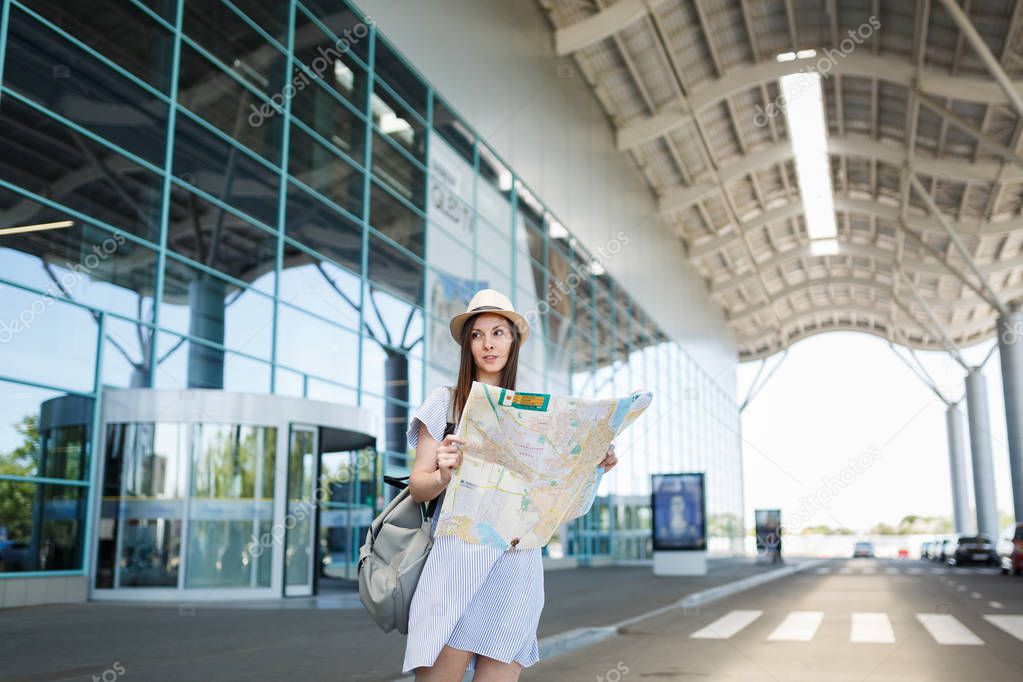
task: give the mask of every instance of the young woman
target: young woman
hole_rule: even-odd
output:
[[[408,635],[403,672],[415,670],[417,682],[460,682],[467,669],[474,669],[474,682],[515,681],[522,669],[540,660],[535,630],[544,604],[543,568],[540,549],[501,549],[469,543],[452,536],[437,537],[425,564],[411,604]],[[474,380],[514,391],[519,349],[531,331],[522,316],[515,312],[509,300],[497,291],[485,289],[473,296],[466,312],[455,316],[449,324],[452,335],[462,348],[458,379],[453,391],[445,387],[436,388],[409,421],[408,441],[417,451],[410,479],[411,496],[418,502],[433,500],[444,491],[461,460],[461,438],[444,433],[451,400],[458,420]],[[601,463],[607,472],[617,463],[612,446]],[[439,510],[434,512],[431,534],[435,531]]]

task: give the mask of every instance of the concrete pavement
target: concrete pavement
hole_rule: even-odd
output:
[[[385,635],[374,625],[353,593],[333,592],[317,598],[231,605],[207,600],[185,604],[139,605],[96,603],[31,607],[0,611],[0,653],[4,680],[64,680],[119,679],[152,682],[163,680],[325,680],[366,681],[391,680],[399,676],[406,638],[395,633]],[[683,578],[655,578],[650,566],[610,566],[549,571],[545,576],[547,602],[538,629],[542,642],[573,629],[606,626],[677,602],[683,596],[754,577],[778,569],[743,559],[711,559],[708,576]],[[532,679],[535,666],[522,679]]]

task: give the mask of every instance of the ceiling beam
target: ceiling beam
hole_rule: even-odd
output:
[[[617,148],[623,152],[691,123],[694,115],[717,104],[726,98],[774,81],[785,75],[803,72],[809,64],[817,64],[811,59],[800,59],[785,62],[765,61],[735,69],[716,79],[710,80],[688,96],[688,111],[681,108],[668,109],[650,117],[644,117],[619,128],[616,134]],[[919,92],[936,97],[988,104],[1008,104],[1008,99],[998,85],[989,79],[966,76],[950,76],[946,73],[927,69],[920,70],[918,80],[914,81],[917,64],[911,59],[854,52],[837,60],[824,76],[839,75],[872,79],[877,78],[909,89],[915,87]],[[1017,91],[1023,93],[1023,81],[1017,81],[1013,84]],[[825,56],[818,60],[831,65]]]
[[[843,251],[837,255],[825,256],[812,256],[812,258],[835,258],[856,257],[880,259],[889,263],[894,255],[893,251],[872,245],[842,244]],[[941,263],[906,258],[903,262],[907,272],[917,272],[939,276],[949,276],[949,270]],[[739,286],[745,285],[756,279],[756,273],[746,272],[725,280],[710,284],[710,293],[717,295],[726,293]],[[807,247],[785,251],[759,263],[762,270],[782,266],[791,261],[807,256]],[[978,266],[979,271],[986,275],[1001,273],[1023,266],[1023,254],[1015,257],[993,262]]]
[[[864,199],[836,196],[834,200],[836,213],[851,213],[871,216],[898,225],[900,217],[899,207]],[[768,224],[784,221],[802,215],[803,207],[801,200],[794,200],[782,205],[774,207],[743,223],[741,229],[747,232],[754,232]],[[1023,229],[1023,214],[997,224],[986,222],[978,225],[973,222],[953,224],[956,233],[978,236],[1008,235]],[[715,236],[704,241],[690,244],[689,255],[693,259],[705,257],[731,244],[738,236],[734,231]],[[932,216],[909,215],[904,222],[908,228],[917,232],[930,232],[948,236],[940,222]]]
[[[645,17],[652,11],[651,5],[658,4],[644,0],[620,0],[614,4],[600,10],[587,18],[570,25],[555,30],[555,51],[558,56],[566,56],[604,40]]]
[[[827,280],[827,284],[832,287],[859,287],[872,290],[885,295],[891,295],[891,287],[887,284],[874,280],[857,277],[835,277]],[[931,299],[927,302],[938,312],[972,309],[983,306],[985,309],[989,309],[987,301],[979,297],[950,300],[940,299]],[[791,285],[774,293],[774,302],[782,302],[790,295],[804,291],[809,291],[819,286],[820,281],[808,280],[797,284]],[[758,304],[738,311],[731,311],[726,314],[726,322],[731,323],[741,323],[764,310],[765,303]],[[1023,284],[1018,284],[1005,290],[1007,298],[1023,295]],[[888,311],[882,308],[873,309],[880,318]],[[848,306],[841,304],[834,304],[835,309],[842,310]]]
[[[828,139],[828,150],[831,155],[875,159],[899,170],[908,164],[919,173],[947,178],[952,181],[987,185],[999,179],[1002,167],[999,161],[992,159],[983,159],[974,164],[965,163],[955,159],[934,159],[915,154],[910,157],[905,148],[884,143],[868,137],[851,135],[844,137],[832,137]],[[785,141],[763,146],[735,162],[719,167],[718,174],[722,181],[728,183],[742,178],[754,171],[792,160],[795,156],[790,142]],[[718,185],[712,181],[673,188],[662,195],[659,201],[661,212],[669,213],[686,209],[696,202],[705,200],[718,193]],[[1001,178],[1004,182],[1023,181],[1023,168],[1014,166],[1005,170]]]

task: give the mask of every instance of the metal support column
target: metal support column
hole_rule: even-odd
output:
[[[989,411],[986,390],[986,383],[981,368],[974,368],[967,374],[966,381],[967,408],[973,469],[973,477],[977,522],[977,531],[988,535],[993,539],[997,539],[999,530],[992,457]]]
[[[1008,444],[1010,472],[1013,500],[1013,507],[1016,523],[1023,523],[1023,312],[1016,311],[1000,318],[997,327],[1003,386]]]
[[[946,413],[946,418],[951,486],[953,509],[953,524],[955,533],[969,533],[974,530],[969,516],[968,484],[963,435],[962,414],[958,404],[949,404]]]

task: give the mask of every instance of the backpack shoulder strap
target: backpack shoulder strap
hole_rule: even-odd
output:
[[[448,402],[448,407],[446,419],[446,422],[448,426],[447,434],[454,433],[455,417],[455,409],[454,400],[455,386],[448,386],[449,395]]]
[[[454,402],[454,397],[455,387],[448,385],[448,406],[446,418],[445,436],[455,433]],[[442,504],[446,492],[446,488],[435,498],[427,504],[425,515],[429,518],[433,517],[438,507]]]

